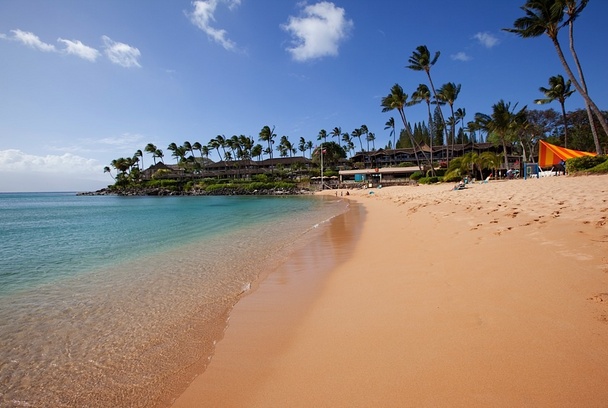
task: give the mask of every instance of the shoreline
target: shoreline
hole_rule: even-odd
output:
[[[608,396],[608,256],[608,175],[520,180],[476,184],[456,192],[448,185],[401,187],[352,191],[348,199],[362,206],[366,212],[361,234],[349,256],[325,275],[308,305],[295,305],[299,318],[276,325],[272,317],[283,288],[271,283],[278,277],[271,273],[256,292],[244,298],[233,311],[228,328],[206,372],[196,378],[173,407],[213,406],[215,400],[228,407],[299,406],[601,406]],[[249,326],[250,333],[262,332],[268,338],[282,338],[281,344],[269,344],[263,353],[239,326]],[[263,311],[255,308],[266,301],[269,307]],[[242,363],[245,355],[252,364]]]

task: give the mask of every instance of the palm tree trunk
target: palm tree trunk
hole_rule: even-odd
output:
[[[584,98],[585,102],[595,114],[606,134],[608,135],[608,124],[602,113],[579,83],[572,72],[563,54],[560,44],[556,38],[552,38],[555,47],[559,58],[570,79],[578,92]],[[594,134],[594,141],[597,154],[601,156],[602,151],[597,134]]]
[[[447,132],[447,127],[445,119],[442,112],[441,106],[438,103],[438,108],[440,116],[444,126],[444,131],[446,139],[446,144],[447,144],[449,136]],[[431,84],[431,88],[436,101],[439,102],[437,98],[437,93],[431,78],[430,74],[431,73],[427,71],[427,75],[430,83]],[[448,155],[448,159],[447,161],[449,166],[449,153]]]
[[[569,26],[569,42],[570,50],[576,65],[580,80],[581,87],[587,92],[587,88],[581,65],[574,47],[573,21],[570,19]],[[596,149],[598,148],[599,142],[599,138],[596,127],[590,107],[585,99],[586,111],[588,116],[589,122],[594,140],[596,143]]]
[[[417,144],[407,125],[407,121],[403,109],[399,109],[399,112],[401,117],[404,124],[405,130],[409,137],[412,144],[412,148],[413,148],[417,164],[420,170],[422,171],[423,169],[420,163],[417,152]]]
[[[567,117],[565,109],[565,105],[564,103],[560,101],[561,106],[562,110],[563,119],[564,123],[564,147],[567,148],[568,132],[568,128]],[[588,113],[590,113],[589,110]]]

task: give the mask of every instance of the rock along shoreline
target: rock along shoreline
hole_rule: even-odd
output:
[[[215,190],[211,192],[200,189],[195,189],[187,191],[176,191],[164,188],[149,188],[116,190],[105,188],[91,192],[80,192],[76,194],[79,196],[106,196],[110,195],[117,196],[253,196],[274,196],[297,195],[309,195],[314,193],[309,189],[295,188],[279,188],[252,190],[237,188],[224,188]]]

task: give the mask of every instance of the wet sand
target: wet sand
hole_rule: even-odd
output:
[[[175,402],[173,407],[295,407],[544,406],[605,406],[608,395],[608,183],[608,176],[561,177],[532,180],[496,181],[453,192],[448,185],[389,188],[351,191],[350,199],[366,211],[361,232],[353,246],[343,248],[331,272],[310,280],[291,273],[289,284],[282,280],[287,272],[282,269],[270,275],[255,292],[245,298],[234,308],[224,339],[219,342],[210,365]],[[330,237],[338,243],[351,227],[346,222]]]

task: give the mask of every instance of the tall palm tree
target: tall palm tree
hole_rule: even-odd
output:
[[[562,75],[557,75],[549,77],[549,88],[541,87],[538,89],[545,94],[545,98],[535,100],[535,104],[546,104],[556,100],[560,103],[564,124],[564,147],[567,147],[568,133],[568,128],[567,117],[565,107],[565,100],[576,91],[570,89],[571,81],[569,80],[565,82]]]
[[[142,150],[138,149],[134,154],[134,158],[137,158],[137,162],[141,161],[141,165],[142,169],[144,167],[143,158],[143,154]],[[138,165],[139,167],[139,164]]]
[[[266,142],[268,146],[266,150],[269,154],[271,159],[273,158],[272,151],[272,145],[274,142],[274,137],[275,139],[276,135],[274,132],[274,126],[271,130],[269,126],[264,126],[260,132],[259,135],[259,140],[262,141]]]
[[[527,107],[525,106],[519,111],[515,113],[516,103],[511,110],[511,102],[507,103],[501,100],[492,106],[492,114],[490,115],[479,113],[475,115],[476,122],[479,124],[480,128],[490,133],[496,134],[502,144],[505,169],[508,169],[508,161],[506,145],[507,142],[514,133],[514,130],[517,125],[519,117],[524,116]]]
[[[574,22],[588,3],[588,0],[581,0],[579,5],[578,0],[564,0],[565,6],[565,11],[568,16],[569,35],[570,45],[570,50],[578,72],[581,87],[586,92],[588,92],[587,86],[578,55],[574,46]],[[586,109],[589,120],[590,126],[594,140],[599,141],[599,138],[595,122],[593,118],[591,107],[586,103]]]
[[[429,140],[430,152],[430,162],[433,163],[433,147],[434,141],[433,122],[431,110],[431,92],[426,84],[419,84],[417,89],[413,92],[412,96],[412,100],[410,101],[410,105],[414,105],[419,103],[425,100],[427,107],[429,128],[430,136]],[[432,174],[435,174],[434,166],[431,166]]]
[[[406,106],[408,95],[404,93],[403,89],[399,84],[395,84],[391,89],[390,93],[381,99],[382,112],[387,112],[396,109],[399,113],[405,128],[405,132],[409,137],[414,151],[415,157],[418,166],[422,171],[422,167],[418,156],[417,150],[418,152],[417,144],[409,128],[407,120],[404,111],[404,107]]]
[[[214,149],[215,149],[217,154],[220,161],[222,160],[222,156],[220,152],[220,147],[222,147],[220,142],[217,138],[213,138],[209,141],[208,146],[208,148],[213,150]]]
[[[450,82],[443,85],[437,92],[437,99],[438,101],[447,103],[449,105],[451,113],[451,156],[453,157],[455,138],[455,130],[456,120],[454,112],[454,103],[458,96],[461,88],[460,84],[456,85],[454,82]],[[448,155],[448,164],[450,159],[450,155]]]
[[[321,143],[326,143],[327,135],[328,135],[326,130],[325,129],[321,129],[319,132],[318,137],[317,135],[317,140],[321,140],[323,142]]]
[[[608,122],[604,117],[600,110],[590,97],[587,91],[577,80],[564,56],[558,37],[559,30],[566,24],[570,25],[571,35],[573,32],[573,24],[575,20],[580,14],[588,2],[588,0],[581,0],[580,6],[576,0],[528,0],[521,8],[526,15],[515,20],[513,28],[503,30],[513,33],[523,38],[529,38],[538,37],[545,34],[549,37],[568,76],[575,88],[583,98],[586,104],[596,116],[604,131],[608,134]],[[597,133],[593,134],[597,153],[602,155],[602,150]],[[567,8],[569,18],[564,25],[562,22],[566,13]],[[592,116],[589,123],[593,123]],[[573,42],[573,37],[571,37],[571,45]],[[574,50],[573,44],[571,49]]]
[[[153,154],[153,158],[159,158],[160,162],[164,163],[163,157],[164,159],[164,154],[162,150],[163,149],[156,149],[154,153]]]
[[[375,138],[375,133],[372,132],[368,132],[367,135],[366,139],[368,143],[371,142],[372,142],[372,151],[375,151],[375,142],[376,136]]]
[[[361,136],[365,136],[365,139],[367,143],[367,151],[369,151],[369,141],[367,137],[367,136],[369,132],[368,127],[364,124],[360,126]]]
[[[309,151],[309,155],[312,159],[312,149],[313,151],[314,144],[312,140],[310,140],[306,142],[306,149]]]
[[[302,156],[305,156],[306,148],[306,141],[304,137],[300,137],[298,145],[298,149],[301,153],[302,151]]]
[[[361,140],[362,132],[360,128],[355,128],[351,133],[351,137],[355,137],[359,140],[361,151],[362,152],[364,151]]]
[[[463,140],[460,142],[465,143],[466,141],[464,137],[464,119],[466,115],[466,109],[464,108],[459,108],[454,112],[454,116],[457,122],[460,122],[461,126],[461,131],[463,135]]]
[[[386,130],[390,129],[389,136],[389,141],[392,136],[393,140],[392,147],[394,149],[396,148],[395,125],[394,117],[390,117],[388,121],[385,124],[384,130]]]
[[[251,156],[253,157],[257,157],[259,162],[261,159],[262,154],[263,156],[263,146],[260,144],[255,144],[252,148],[251,152]]]
[[[174,157],[176,159],[176,163],[179,163],[181,152],[179,148],[176,144],[176,143],[173,142],[168,145],[167,150],[171,151],[172,153],[172,157]]]
[[[431,54],[426,45],[419,45],[412,54],[412,56],[408,59],[409,65],[406,67],[415,71],[424,71],[427,75],[434,97],[438,102],[437,92],[436,90],[430,74],[431,67],[436,63],[440,55],[438,50],[431,59]],[[439,107],[438,109],[439,114],[444,125],[446,141],[447,144],[447,127],[445,124],[445,120],[442,111]]]
[[[111,170],[109,166],[105,166],[104,169],[104,173],[109,173],[113,180],[115,180],[115,177],[112,175]]]
[[[193,147],[189,141],[185,141],[182,146],[183,147],[185,151],[190,152],[190,154],[194,157]]]
[[[340,138],[342,134],[342,132],[341,127],[334,127],[334,128],[330,133],[332,138],[336,137],[338,140],[338,145],[340,145]]]
[[[144,151],[151,154],[153,158],[154,164],[156,164],[156,158],[157,156],[155,154],[158,149],[157,148],[153,143],[148,143],[144,149]]]

